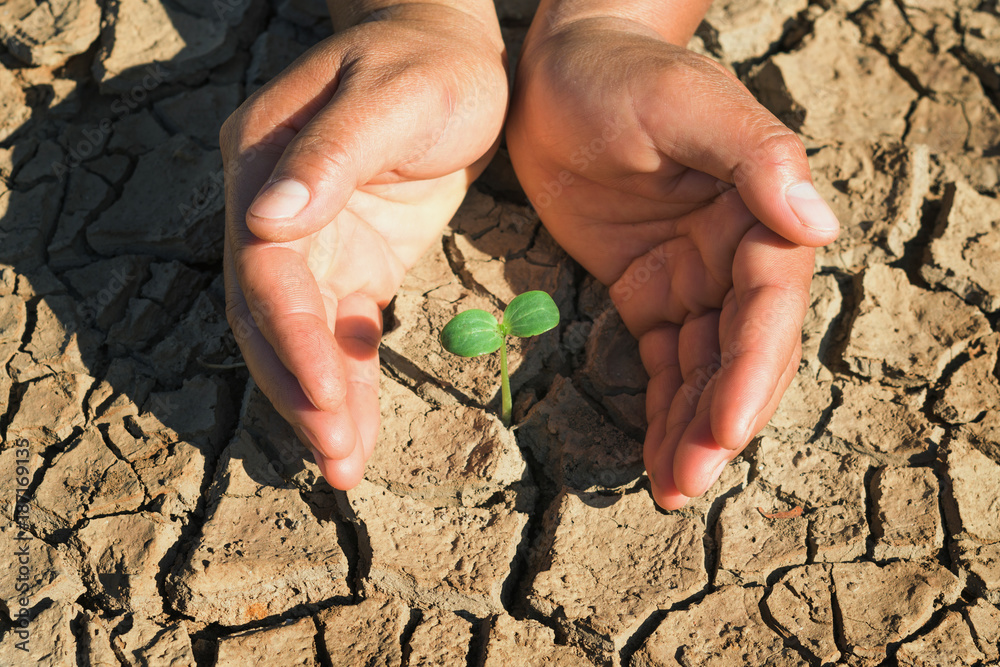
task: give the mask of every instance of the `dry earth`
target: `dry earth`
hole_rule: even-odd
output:
[[[0,399],[0,506],[6,519],[0,532],[0,664],[7,665],[686,665],[1000,665],[1000,383],[997,371],[1000,299],[1000,20],[993,0],[718,0],[692,45],[731,66],[766,104],[805,138],[819,187],[845,223],[841,240],[819,253],[800,371],[770,426],[706,496],[676,513],[654,509],[639,460],[645,378],[632,342],[599,287],[556,247],[524,200],[502,150],[441,241],[410,274],[392,307],[382,351],[382,438],[365,483],[347,494],[332,491],[247,376],[225,320],[219,265],[222,208],[218,125],[247,95],[331,30],[317,0],[53,0],[0,2]],[[562,308],[564,324],[513,353],[517,429],[505,431],[496,420],[495,360],[468,363],[444,354],[434,341],[449,316],[471,305],[495,310],[525,288],[549,290]],[[500,6],[506,36],[515,55],[535,3],[510,0]],[[24,607],[30,652],[18,650]]]

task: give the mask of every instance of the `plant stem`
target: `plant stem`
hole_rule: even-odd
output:
[[[506,335],[500,348],[500,356],[502,391],[502,413],[501,417],[503,425],[509,429],[511,421],[512,404],[507,365],[506,344]]]

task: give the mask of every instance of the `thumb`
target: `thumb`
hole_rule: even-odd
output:
[[[664,73],[659,90],[668,91],[666,105],[661,97],[648,125],[658,148],[676,161],[736,186],[746,206],[762,224],[794,244],[816,247],[832,243],[839,231],[839,223],[834,213],[813,186],[805,149],[799,137],[761,105],[735,77],[714,61],[689,52],[683,66]]]
[[[291,128],[295,133],[288,143],[270,176],[249,207],[246,218],[249,229],[258,237],[271,242],[295,240],[323,228],[342,210],[357,188],[381,175],[417,159],[434,145],[448,119],[439,95],[415,93],[414,87],[427,92],[427,86],[415,86],[404,73],[391,81],[372,82],[362,73],[340,83],[328,102],[301,126]]]

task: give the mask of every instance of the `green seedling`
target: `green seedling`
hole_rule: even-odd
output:
[[[511,396],[507,366],[506,337],[510,335],[525,338],[541,334],[557,326],[560,318],[558,307],[549,295],[542,291],[530,291],[517,296],[507,306],[499,323],[493,314],[479,309],[471,309],[459,313],[445,326],[440,335],[441,344],[448,351],[461,357],[476,357],[500,350],[502,405],[502,423],[509,428],[511,420]]]

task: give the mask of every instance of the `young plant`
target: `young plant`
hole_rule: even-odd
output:
[[[505,309],[500,323],[491,313],[478,309],[471,309],[459,313],[445,326],[440,335],[441,344],[448,351],[461,357],[475,357],[492,353],[500,349],[502,406],[502,423],[509,428],[511,420],[511,397],[507,367],[506,336],[511,335],[524,338],[534,336],[553,329],[559,322],[559,310],[548,293],[541,291],[531,291],[516,296]]]

